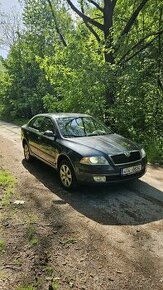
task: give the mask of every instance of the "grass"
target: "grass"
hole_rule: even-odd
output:
[[[2,189],[2,198],[1,203],[4,207],[5,206],[9,205],[11,201],[11,197],[13,194],[14,193],[16,180],[15,180],[14,176],[13,176],[8,172],[4,170],[1,169],[0,172],[0,186]]]
[[[10,173],[2,169],[0,169],[0,192],[2,195],[1,201],[0,202],[2,206],[7,206],[9,205],[11,201],[11,197],[14,193],[16,180],[15,179]],[[6,246],[6,244],[4,240],[0,240],[0,252],[4,251]]]
[[[49,276],[53,276],[54,272],[53,268],[49,266],[47,266],[46,270],[46,274]]]
[[[51,285],[54,290],[59,290],[59,283],[56,279],[56,281],[53,281]]]
[[[26,286],[19,286],[15,289],[18,290],[36,290],[36,288],[30,285]]]
[[[31,245],[33,246],[37,244],[38,243],[38,239],[36,237],[36,228],[33,224],[29,223],[28,225],[27,223],[27,228],[26,232],[27,238]]]
[[[4,250],[6,246],[5,241],[4,240],[0,240],[0,252]]]

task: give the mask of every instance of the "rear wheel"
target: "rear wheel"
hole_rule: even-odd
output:
[[[30,162],[32,160],[32,156],[31,156],[29,147],[27,143],[25,143],[23,147],[24,147],[24,157],[27,162]]]
[[[62,186],[68,190],[71,189],[75,189],[77,185],[76,177],[72,166],[70,162],[69,161],[65,159],[66,160],[62,160],[59,165],[59,176]]]

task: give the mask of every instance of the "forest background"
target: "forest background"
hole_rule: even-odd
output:
[[[38,113],[47,112],[77,112],[90,114],[102,120],[116,132],[143,144],[148,152],[149,162],[162,164],[163,132],[163,15],[163,2],[158,0],[80,0],[76,1],[70,0],[24,0],[20,1],[22,5],[22,17],[14,13],[10,16],[5,14],[0,7],[1,27],[0,46],[8,45],[9,51],[7,58],[0,58],[0,119],[10,121],[26,120]]]

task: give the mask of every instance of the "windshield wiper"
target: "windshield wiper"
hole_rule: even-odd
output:
[[[63,137],[67,138],[71,137],[69,138],[74,137],[76,137],[76,135],[70,134],[72,135],[68,134],[67,135],[65,134],[64,133]]]
[[[63,135],[63,137],[67,138],[71,137],[69,138],[74,137],[85,137],[85,135],[76,135],[70,134],[72,135]]]
[[[93,134],[93,132],[87,135],[88,136],[94,136],[107,135],[107,133],[103,131],[104,132],[100,131],[102,132],[98,131],[100,132],[94,132]]]

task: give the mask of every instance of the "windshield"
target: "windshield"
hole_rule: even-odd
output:
[[[60,131],[63,137],[69,138],[70,137],[82,137],[89,136],[106,135],[111,133],[111,130],[103,124],[91,117],[75,117],[77,118],[69,117],[65,117],[63,118],[58,118],[57,121]]]

